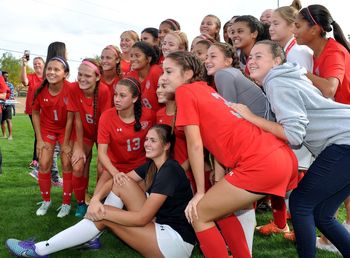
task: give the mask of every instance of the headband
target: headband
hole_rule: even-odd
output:
[[[180,30],[179,26],[175,20],[171,19],[166,19],[164,22],[170,23],[175,30]]]
[[[309,15],[314,23],[315,25],[319,25],[318,24],[313,17],[308,7],[306,7],[307,10]]]
[[[115,54],[118,59],[119,57],[119,55],[116,49],[113,45],[109,45],[105,47],[105,49],[109,49],[110,50]]]
[[[62,63],[66,71],[68,68],[68,66],[66,62],[63,58],[57,56],[52,58],[49,60],[49,62],[54,60],[58,61]]]
[[[101,73],[98,67],[93,63],[87,60],[83,60],[81,64],[84,64],[88,66],[93,69],[95,73],[99,76],[101,75]]]
[[[132,85],[134,85],[137,89],[138,93],[141,94],[139,86],[134,82],[136,81],[134,81],[130,78],[128,77],[126,77],[121,80],[126,80],[132,83]]]

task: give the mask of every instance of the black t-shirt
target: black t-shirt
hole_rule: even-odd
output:
[[[188,203],[193,196],[189,181],[186,176],[184,171],[177,161],[170,159],[168,159],[155,174],[152,184],[147,191],[149,194],[154,193],[162,194],[167,196],[165,201],[156,214],[156,222],[160,224],[167,224],[180,234],[183,240],[191,244],[196,244],[196,239],[194,231],[192,227],[187,221],[184,211]],[[150,161],[134,170],[141,178],[145,179],[149,167],[152,161]]]

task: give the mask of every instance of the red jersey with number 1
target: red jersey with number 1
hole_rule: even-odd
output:
[[[174,131],[176,140],[175,139],[174,152],[174,159],[176,160],[181,164],[187,160],[188,158],[187,148],[186,137],[184,133],[183,128],[175,127]],[[170,115],[166,114],[166,107],[164,107],[157,111],[156,116],[157,124],[166,124],[170,126],[174,126],[174,119],[175,119],[174,115]]]
[[[140,131],[136,132],[134,129],[134,122],[128,124],[121,120],[115,108],[112,108],[105,111],[101,116],[99,124],[98,137],[98,144],[108,144],[107,154],[113,165],[121,172],[127,173],[146,162],[144,143],[145,137],[148,131],[155,123],[155,113],[151,110],[144,108],[142,110],[142,115],[140,121],[142,127]]]
[[[158,102],[158,99],[156,94],[156,90],[158,86],[158,81],[160,76],[163,72],[162,67],[156,64],[151,66],[148,74],[145,79],[141,82],[141,91],[142,103],[144,107],[151,109],[156,112],[162,107]],[[132,77],[140,81],[137,71],[131,71],[126,75]]]
[[[40,111],[40,127],[45,130],[53,132],[65,130],[67,119],[67,107],[69,100],[70,88],[71,86],[69,82],[65,80],[62,87],[61,91],[57,95],[53,96],[49,91],[48,85],[44,87],[35,100],[33,106],[33,110]]]
[[[95,120],[94,117],[94,97],[85,97],[83,90],[80,89],[78,82],[72,83],[71,89],[70,100],[67,107],[68,111],[75,112],[79,112],[82,121],[83,127],[83,137],[90,140],[92,142],[97,142],[97,136],[98,124],[101,114],[107,109],[111,108],[110,98],[110,92],[107,86],[103,84],[99,83],[98,89],[96,105],[97,105],[96,109]]]

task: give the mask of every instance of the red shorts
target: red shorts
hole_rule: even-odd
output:
[[[41,128],[41,135],[44,142],[47,142],[53,145],[55,145],[57,141],[62,145],[64,140],[65,130],[66,129],[58,130],[54,132]]]
[[[243,164],[240,164],[225,176],[225,179],[231,184],[237,187],[251,192],[262,193],[285,197],[287,191],[296,188],[298,181],[298,165],[296,157],[290,148],[285,145],[275,150],[263,158],[253,166],[248,167]]]

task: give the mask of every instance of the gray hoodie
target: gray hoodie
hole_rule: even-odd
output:
[[[287,139],[292,146],[297,146],[303,143],[311,152],[315,156],[319,155],[326,147],[332,144],[343,144],[350,145],[350,105],[340,104],[324,97],[318,89],[312,85],[311,81],[305,76],[306,70],[295,63],[285,63],[270,70],[264,79],[263,86],[277,121],[283,126]]]

